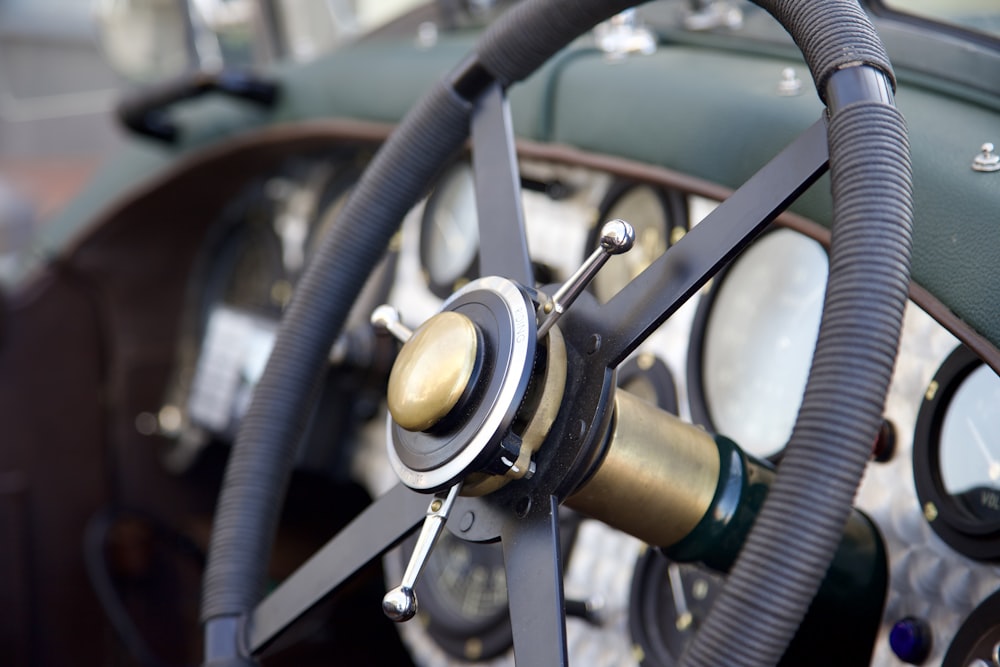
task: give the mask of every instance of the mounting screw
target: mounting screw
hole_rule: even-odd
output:
[[[994,172],[1000,170],[1000,157],[993,153],[995,148],[993,143],[987,142],[981,146],[980,153],[974,159],[972,165],[973,170],[981,172]]]
[[[782,78],[777,87],[777,95],[789,97],[801,95],[803,86],[802,81],[798,76],[795,68],[787,67],[782,70],[781,75]]]

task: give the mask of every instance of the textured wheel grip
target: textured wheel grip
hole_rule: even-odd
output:
[[[280,327],[272,353],[232,450],[216,514],[202,596],[202,621],[219,616],[240,616],[257,604],[262,593],[266,568],[288,478],[316,388],[325,370],[327,354],[355,299],[408,210],[423,196],[439,170],[467,139],[471,107],[441,84],[412,111],[393,137],[382,147],[355,188],[333,232],[326,236],[317,256],[300,281]]]
[[[479,40],[476,49],[479,62],[505,87],[527,77],[557,52],[598,23],[638,3],[632,0],[549,0],[545,2],[522,2],[514,6],[490,26]]]
[[[831,120],[829,131],[834,212],[834,240],[824,314],[809,380],[791,440],[764,507],[736,565],[682,664],[712,667],[721,664],[743,666],[776,664],[798,627],[837,548],[878,429],[892,372],[909,282],[910,239],[912,223],[910,166],[904,121],[895,108],[882,104],[862,102],[845,107]]]
[[[821,99],[826,102],[826,84],[830,76],[840,69],[866,64],[882,71],[895,86],[893,70],[879,38],[871,22],[856,1],[849,0],[834,2],[827,0],[752,0],[770,13],[790,34],[801,51],[811,72]]]

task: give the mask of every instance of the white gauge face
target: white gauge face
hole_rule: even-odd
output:
[[[626,192],[610,209],[606,217],[610,219],[620,218],[631,224],[636,232],[635,244],[629,252],[615,258],[604,266],[594,279],[594,291],[599,300],[606,302],[646,268],[665,251],[667,246],[669,222],[661,200],[655,189],[649,186],[639,185]],[[601,220],[602,225],[607,220]]]
[[[428,201],[421,228],[421,253],[425,270],[431,283],[443,288],[454,289],[456,282],[465,277],[475,262],[479,247],[478,217],[476,207],[475,186],[472,168],[466,163],[460,163],[447,172]]]
[[[961,497],[972,494],[965,505],[978,503],[996,511],[1000,510],[1000,449],[1000,378],[987,365],[981,365],[968,376],[958,388],[948,405],[942,425],[939,444],[940,470],[942,485],[949,495]]]
[[[820,244],[791,230],[781,229],[766,235],[745,251],[730,268],[717,290],[706,327],[703,345],[702,379],[706,402],[715,431],[732,439],[748,452],[763,459],[782,450],[790,436],[802,397],[818,333],[828,272],[828,257]]]

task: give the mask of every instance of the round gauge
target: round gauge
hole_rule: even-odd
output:
[[[954,637],[942,662],[942,667],[994,667],[1000,664],[1000,590],[985,599],[968,617]]]
[[[1000,558],[1000,408],[1000,377],[967,348],[961,345],[946,359],[928,387],[917,419],[913,454],[915,483],[925,516],[936,533],[956,550],[972,558],[988,560]]]
[[[279,321],[307,262],[322,238],[332,227],[357,170],[351,157],[323,156],[288,163],[250,182],[208,230],[192,276],[176,372],[167,397],[167,405],[183,415],[168,432],[175,439],[168,455],[171,466],[179,470],[191,464],[204,444],[212,440],[231,442],[270,354]],[[324,383],[323,405],[334,405],[318,412],[302,450],[301,465],[324,469],[335,450],[330,444],[348,436],[351,421],[363,413],[353,409],[369,399],[370,384],[381,385],[376,372],[365,374],[366,368],[346,369],[342,367]],[[358,299],[360,309],[374,307],[365,297],[371,290],[371,300],[382,303],[389,286],[370,281]]]
[[[636,234],[635,244],[631,250],[605,265],[593,280],[593,292],[602,303],[607,301],[644,270],[687,230],[688,220],[686,197],[677,191],[668,191],[649,185],[622,181],[611,188],[601,206],[598,219],[599,223],[614,219],[622,219],[632,224]],[[586,249],[597,247],[600,223],[592,231]]]
[[[460,286],[477,275],[479,236],[474,177],[472,167],[466,162],[459,162],[450,167],[442,176],[426,204],[421,222],[419,250],[421,262],[429,288],[438,297],[447,298]]]
[[[675,415],[678,413],[676,389],[672,374],[666,364],[652,353],[642,352],[637,355],[628,359],[618,371],[617,386],[632,394]]]
[[[685,649],[707,616],[715,597],[723,584],[722,576],[695,565],[673,562],[654,549],[648,549],[637,562],[631,585],[629,620],[630,631],[643,667],[672,667],[678,664]]]
[[[512,632],[508,617],[506,581],[502,549],[499,544],[483,544],[464,541],[445,531],[441,536],[416,585],[415,590],[428,633],[444,651],[453,656],[465,660],[489,659],[506,651],[512,644]],[[412,550],[412,540],[407,546],[406,552]]]
[[[509,620],[505,570],[501,543],[477,543],[464,540],[445,530],[439,538],[414,588],[419,605],[418,614],[427,633],[440,648],[453,657],[466,661],[486,660],[504,653],[514,644]],[[579,528],[580,517],[568,509],[560,508],[560,540],[565,568]],[[414,535],[403,542],[402,548],[394,552],[397,562],[399,572],[404,570],[417,539]],[[579,606],[567,600],[567,614]]]
[[[287,281],[281,240],[269,222],[274,214],[273,202],[257,193],[248,190],[248,197],[243,203],[224,215],[225,223],[220,236],[208,242],[210,249],[201,260],[205,265],[199,277],[201,316],[201,334],[213,311],[221,307],[239,310],[265,317],[278,318],[286,300],[283,286]]]
[[[688,373],[693,421],[734,440],[744,450],[761,459],[777,456],[790,437],[806,383],[819,328],[828,271],[828,259],[825,249],[817,242],[790,229],[776,229],[759,238],[713,280],[696,313],[689,346]]]

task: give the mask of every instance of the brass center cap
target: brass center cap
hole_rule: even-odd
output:
[[[387,398],[388,408],[394,421],[408,431],[424,431],[435,425],[453,409],[465,393],[474,370],[477,358],[478,338],[476,327],[468,317],[457,312],[446,311],[436,315],[423,324],[402,347],[389,377]]]

